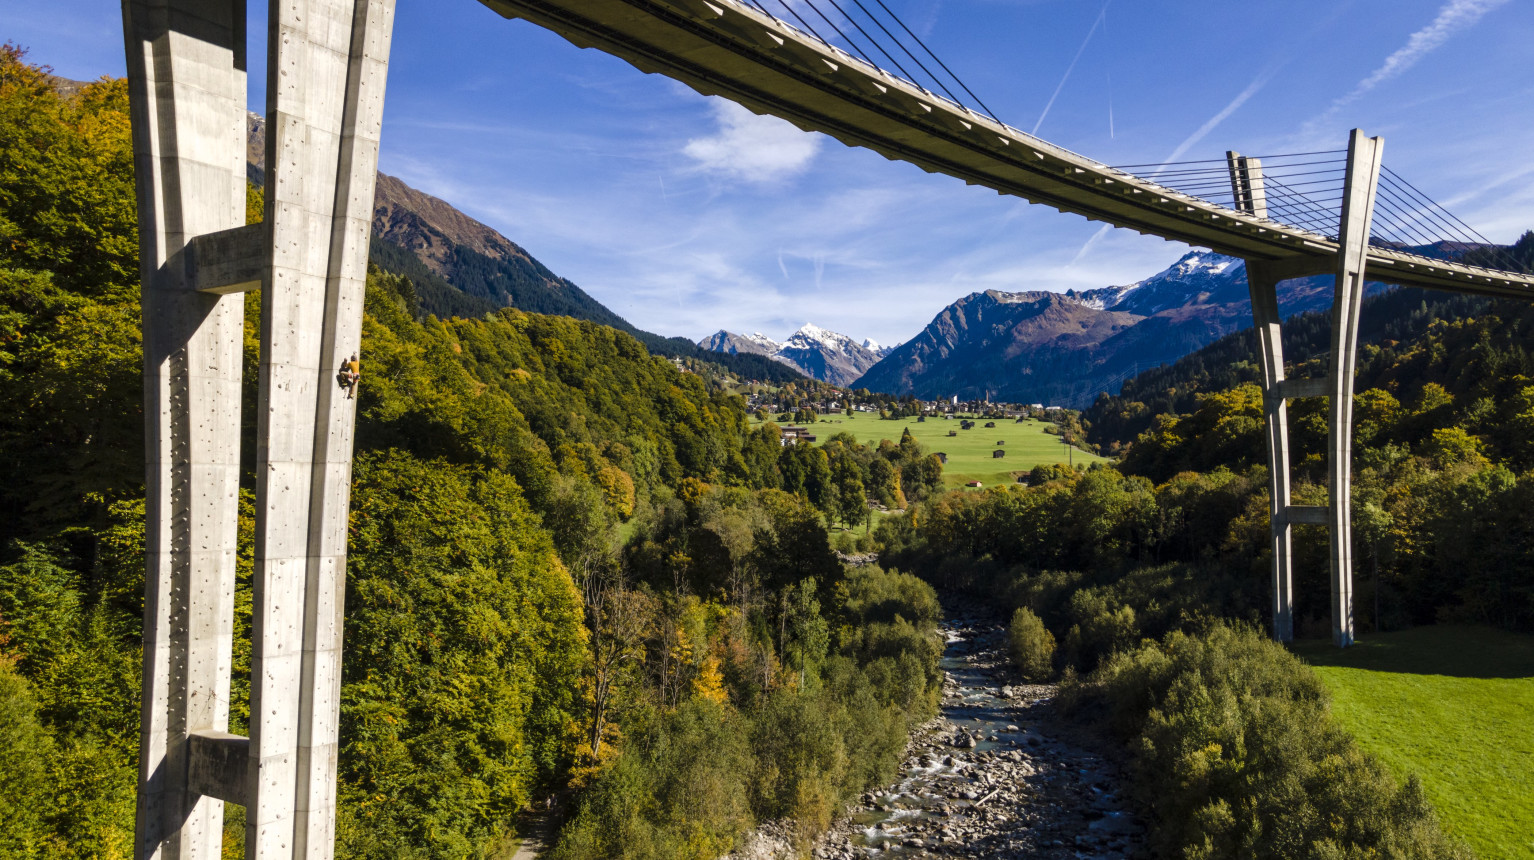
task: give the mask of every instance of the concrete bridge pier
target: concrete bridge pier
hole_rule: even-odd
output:
[[[141,767],[135,850],[137,858],[216,858],[221,854],[223,801],[246,807],[246,857],[330,858],[333,851],[341,631],[354,404],[337,381],[342,363],[359,348],[368,240],[394,0],[272,0],[269,25],[265,218],[262,224],[245,226],[246,7],[244,0],[123,0],[132,111],[143,279],[147,479],[145,657]],[[230,735],[228,727],[239,475],[244,291],[263,290],[257,441],[257,496],[250,737]]]
[[[1350,136],[1337,252],[1333,255],[1299,255],[1275,260],[1247,259],[1247,271],[1263,381],[1265,422],[1270,468],[1270,511],[1274,605],[1273,634],[1277,641],[1293,640],[1293,560],[1291,530],[1294,524],[1326,524],[1329,528],[1332,627],[1334,643],[1343,648],[1353,643],[1351,520],[1351,430],[1353,382],[1356,368],[1359,311],[1365,286],[1364,270],[1384,139],[1366,137],[1356,128]],[[1330,273],[1335,276],[1329,373],[1327,379],[1285,379],[1276,287],[1280,281]],[[1291,479],[1286,400],[1306,396],[1330,397],[1329,434],[1327,456],[1329,474],[1327,506],[1291,505]],[[1260,160],[1227,153],[1236,208],[1258,218],[1268,218]]]

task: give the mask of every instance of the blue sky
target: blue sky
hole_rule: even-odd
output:
[[[528,22],[505,20],[473,0],[399,0],[380,168],[490,224],[640,328],[697,339],[720,328],[784,337],[805,321],[888,344],[911,338],[944,306],[971,291],[1088,288],[1138,281],[1171,263],[1187,248],[1026,204],[765,119],[594,51],[582,51]],[[1534,224],[1534,50],[1534,5],[1527,0],[1263,0],[1165,3],[1062,0],[886,0],[1003,120],[1109,165],[1221,156],[1227,148],[1253,154],[1341,148],[1353,126],[1386,138],[1385,163],[1494,240],[1511,241]],[[0,0],[1,37],[29,47],[34,59],[73,79],[123,73],[120,6],[108,0]],[[264,4],[251,3],[253,39],[264,33]],[[261,109],[261,71],[251,74],[251,104]]]

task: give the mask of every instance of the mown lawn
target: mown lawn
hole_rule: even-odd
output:
[[[1449,831],[1469,844],[1482,860],[1534,858],[1534,637],[1475,627],[1436,625],[1399,632],[1369,635],[1345,651],[1320,642],[1298,642],[1294,651],[1314,667],[1333,696],[1333,713],[1364,747],[1402,777],[1416,773]]]
[[[986,419],[976,419],[976,426],[969,430],[960,430],[960,420],[929,416],[924,423],[912,418],[881,421],[875,413],[856,413],[851,417],[839,413],[824,415],[811,427],[820,445],[838,432],[850,432],[863,444],[877,444],[882,438],[897,441],[908,427],[914,438],[933,452],[943,452],[949,456],[944,471],[945,485],[959,487],[972,480],[979,480],[986,486],[1014,482],[1017,475],[1039,464],[1107,462],[1102,457],[1077,449],[1068,452],[1059,437],[1044,433],[1047,422],[1031,420],[1019,423],[1011,419],[995,419],[996,428],[985,428]],[[1003,458],[993,458],[993,452],[999,448],[1007,452]]]

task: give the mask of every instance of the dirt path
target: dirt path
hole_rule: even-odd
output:
[[[520,841],[515,851],[507,860],[533,860],[552,848],[557,837],[557,824],[563,818],[564,804],[560,803],[550,808],[542,809],[535,813],[531,813],[523,828],[525,835]]]

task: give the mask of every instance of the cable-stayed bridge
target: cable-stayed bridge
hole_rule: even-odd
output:
[[[123,0],[135,157],[143,283],[146,441],[146,577],[142,725],[136,857],[208,860],[221,856],[222,802],[245,806],[247,858],[331,858],[333,850],[347,525],[355,402],[348,382],[361,341],[362,299],[395,0],[285,0],[269,3],[265,213],[261,224],[245,225],[246,0]],[[572,41],[856,146],[1066,212],[1246,259],[1263,369],[1270,468],[1275,637],[1292,636],[1292,525],[1329,526],[1333,635],[1339,646],[1352,641],[1350,486],[1351,394],[1363,278],[1459,292],[1534,298],[1534,278],[1381,162],[1383,140],[1354,131],[1343,150],[1110,167],[1005,125],[879,0],[480,0],[505,16],[526,18]],[[250,737],[228,734],[240,456],[244,292],[263,291],[256,459],[257,485]],[[1285,380],[1275,285],[1282,279],[1327,274],[1336,278],[1330,375],[1324,379]],[[1285,400],[1308,395],[1331,398],[1329,502],[1324,506],[1291,505]]]
[[[1235,206],[1226,161],[1108,166],[1004,124],[876,0],[483,0],[493,10],[547,27],[578,46],[612,53],[645,72],[667,75],[705,94],[724,96],[753,110],[929,170],[1117,226],[1248,259],[1278,260],[1336,253],[1346,152],[1304,153],[1261,159],[1269,175],[1265,216]],[[1368,262],[1373,277],[1400,285],[1534,298],[1534,276],[1464,264],[1441,252],[1490,244],[1392,174],[1384,174],[1401,187],[1398,199],[1377,210]]]

